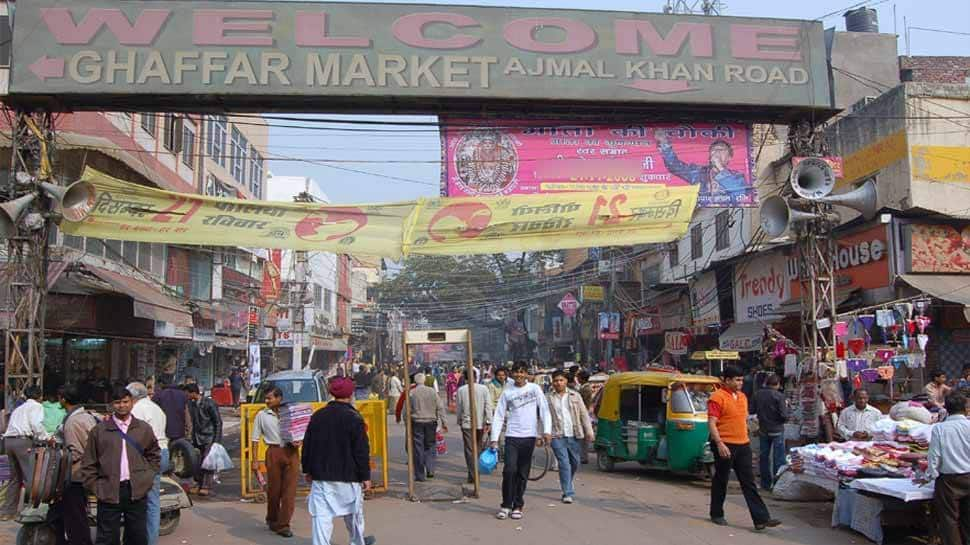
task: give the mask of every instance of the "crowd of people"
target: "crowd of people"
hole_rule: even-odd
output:
[[[57,393],[58,410],[50,406],[50,399],[42,403],[42,392],[34,385],[25,389],[23,402],[11,412],[3,438],[12,474],[0,515],[0,520],[11,520],[19,512],[22,487],[29,493],[32,482],[34,458],[31,450],[37,446],[62,448],[71,454],[70,483],[52,507],[60,515],[54,518],[60,543],[92,545],[88,521],[88,495],[97,499],[97,529],[94,544],[115,545],[123,527],[125,544],[154,545],[158,540],[161,513],[160,498],[161,475],[169,470],[169,451],[174,447],[196,450],[198,460],[204,459],[214,444],[222,442],[222,418],[212,398],[202,396],[200,388],[194,381],[178,385],[163,379],[153,397],[144,382],[112,386],[107,414],[99,413],[84,407],[85,393],[78,385],[70,384],[60,387]],[[196,466],[192,493],[203,497],[211,494],[213,473]]]

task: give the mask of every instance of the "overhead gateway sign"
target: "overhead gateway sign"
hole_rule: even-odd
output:
[[[581,101],[591,103],[683,103],[768,108],[810,110],[831,110],[822,25],[818,22],[748,18],[684,16],[596,11],[388,4],[281,2],[118,1],[99,0],[30,0],[18,2],[14,32],[11,94],[14,101],[53,97],[72,108],[103,108],[125,98],[130,105],[188,107],[185,97],[194,98],[193,107],[213,102],[237,108],[299,110],[330,108],[441,110],[487,101]]]

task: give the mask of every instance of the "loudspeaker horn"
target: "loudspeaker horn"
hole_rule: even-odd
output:
[[[18,232],[17,225],[21,217],[36,197],[36,193],[31,193],[10,201],[0,204],[0,238],[10,238],[16,236]]]
[[[877,193],[876,184],[872,178],[858,188],[843,194],[828,196],[815,201],[819,202],[848,207],[860,212],[865,219],[872,219],[877,214]]]
[[[813,157],[803,158],[793,169],[790,178],[790,184],[796,194],[804,199],[815,200],[828,196],[835,187],[835,174],[830,164],[821,158]]]
[[[777,196],[773,196],[764,200],[760,209],[761,223],[762,228],[769,237],[774,238],[779,237],[787,231],[791,224],[819,218],[820,216],[810,213],[792,209],[784,198]]]
[[[79,181],[67,186],[60,186],[46,182],[39,184],[44,192],[57,203],[65,220],[72,222],[80,222],[87,218],[95,206],[96,191],[91,183],[84,181]]]

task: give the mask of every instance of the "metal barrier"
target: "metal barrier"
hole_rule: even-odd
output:
[[[378,492],[387,491],[388,479],[387,409],[385,400],[366,400],[364,401],[355,401],[354,405],[364,418],[370,449],[370,460],[373,489]],[[241,490],[242,497],[253,498],[264,493],[251,468],[253,459],[260,461],[261,472],[265,473],[264,461],[267,447],[264,442],[260,441],[257,453],[252,452],[251,436],[256,414],[265,408],[265,404],[245,404],[240,406],[240,436],[241,452],[240,456]],[[316,411],[324,407],[327,403],[307,403]],[[298,491],[305,492],[310,489],[301,478],[299,482],[301,487]]]

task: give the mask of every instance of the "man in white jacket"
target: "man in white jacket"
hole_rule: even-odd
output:
[[[536,384],[527,382],[528,370],[526,363],[521,361],[513,365],[512,372],[514,384],[506,386],[499,398],[493,419],[490,439],[492,448],[497,448],[499,439],[503,426],[507,425],[505,435],[505,457],[503,473],[501,510],[495,516],[501,520],[508,518],[517,520],[522,518],[523,514],[525,492],[535,447],[550,441],[551,435],[551,422],[548,404],[542,389]],[[541,425],[542,437],[538,436]]]

